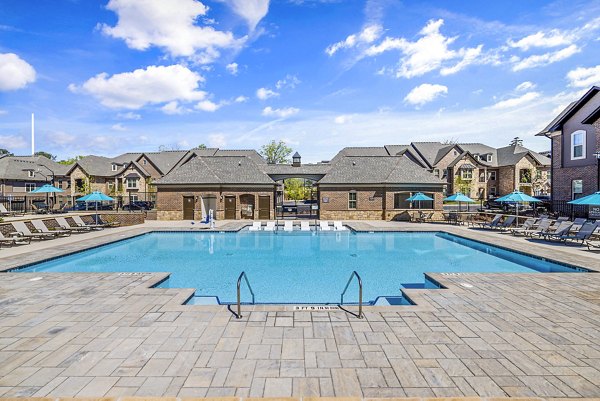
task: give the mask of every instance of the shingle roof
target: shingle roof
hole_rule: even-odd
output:
[[[321,184],[436,184],[443,185],[444,182],[405,156],[345,156],[339,158],[331,167],[329,172],[318,182]]]
[[[251,149],[242,149],[238,150],[232,149],[218,149],[213,156],[244,156],[248,157],[258,164],[265,164],[266,160],[255,150]]]
[[[574,102],[570,104],[556,117],[546,126],[543,130],[536,134],[536,136],[546,136],[548,133],[560,130],[562,127],[563,123],[569,119],[599,92],[600,92],[600,87],[596,86],[592,86],[581,98]]]
[[[29,181],[48,181],[52,173],[56,176],[65,176],[70,166],[57,163],[43,156],[5,156],[0,159],[0,179],[26,180]],[[28,170],[32,170],[37,171],[34,177],[28,177]],[[47,166],[51,171],[39,166],[39,165]]]
[[[446,148],[450,145],[445,145],[440,142],[414,142],[411,144],[423,158],[429,166],[433,167],[438,159],[438,154],[441,152],[439,151]]]
[[[156,182],[157,185],[170,184],[215,184],[219,185],[228,184],[274,184],[274,181],[264,172],[259,167],[249,156],[197,156],[174,169],[168,174]]]
[[[99,156],[89,155],[91,156],[86,156],[77,161],[75,164],[81,167],[88,175],[95,176],[109,177],[114,176],[118,174],[124,170],[124,164],[119,163],[117,171],[112,171],[112,165],[117,162],[110,158]]]
[[[158,168],[162,174],[168,173],[185,155],[189,153],[189,151],[161,151],[159,152],[147,152],[141,153],[135,152],[122,154],[111,159],[111,161],[121,164],[129,162],[137,161],[144,155],[148,158],[150,162]]]
[[[507,166],[515,164],[528,154],[530,154],[536,161],[542,165],[547,166],[551,165],[551,160],[547,157],[519,145],[511,145],[504,147],[497,150],[498,157],[497,166]]]
[[[310,175],[326,174],[331,168],[331,164],[327,163],[320,163],[318,164],[304,164],[300,166],[296,167],[289,164],[266,164],[260,167],[265,173],[270,174],[278,174],[285,175],[289,174]]]

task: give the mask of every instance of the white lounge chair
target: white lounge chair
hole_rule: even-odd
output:
[[[23,245],[30,244],[31,240],[31,238],[25,237],[19,234],[13,234],[9,237],[4,236],[0,230],[0,248],[2,244],[3,245],[13,246],[14,245]]]
[[[46,233],[32,233],[25,223],[24,221],[16,221],[11,223],[15,229],[17,231],[9,234],[12,235],[16,234],[33,239],[38,239],[43,240],[52,239],[56,237],[57,235],[53,233],[50,234]]]
[[[91,231],[91,227],[85,226],[86,227],[76,226],[71,226],[68,222],[64,217],[58,217],[55,219],[59,225],[63,230],[67,230],[78,233],[87,232]]]
[[[334,230],[338,231],[342,231],[346,230],[346,229],[345,225],[344,227],[341,221],[335,221],[333,222]]]
[[[330,228],[328,221],[320,221],[320,230],[323,231],[329,231],[331,230],[331,226]]]
[[[293,221],[289,220],[285,221],[284,222],[284,231],[293,231]]]
[[[102,230],[105,226],[101,224],[89,224],[84,222],[79,215],[74,215],[72,217],[76,224],[80,227],[89,227],[96,230]]]
[[[265,231],[274,231],[275,229],[275,222],[271,221],[268,221],[263,229]]]
[[[32,224],[39,233],[44,233],[53,234],[57,236],[70,236],[71,232],[67,230],[51,230],[45,225],[43,221],[38,219],[39,220],[32,220],[31,222]]]
[[[261,225],[262,223],[258,221],[259,222],[253,222],[252,226],[249,227],[249,231],[260,231],[261,229]]]
[[[307,221],[301,221],[300,224],[300,231],[310,231],[310,223]]]

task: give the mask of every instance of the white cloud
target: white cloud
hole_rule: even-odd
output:
[[[221,104],[217,104],[209,100],[205,100],[200,102],[195,106],[196,109],[207,112],[214,112],[219,109],[222,105]]]
[[[554,29],[546,33],[540,31],[522,38],[518,41],[508,40],[508,45],[514,48],[518,48],[523,51],[526,51],[532,48],[548,48],[569,45],[576,39],[573,34]]]
[[[226,65],[226,69],[231,75],[235,75],[234,76],[238,74],[238,64],[234,62]]]
[[[233,11],[247,22],[250,31],[254,31],[259,22],[265,17],[268,12],[270,0],[226,0],[227,4],[231,7]]]
[[[349,35],[345,40],[335,43],[327,47],[325,51],[329,56],[333,56],[337,52],[342,49],[347,49],[362,45],[367,45],[372,43],[380,37],[383,31],[381,25],[377,24],[371,24],[373,25],[368,25],[363,28],[362,31],[356,34]]]
[[[521,96],[516,98],[507,99],[507,100],[500,101],[489,107],[492,109],[507,109],[527,104],[538,98],[541,94],[537,92],[528,92]]]
[[[516,72],[521,70],[533,68],[550,64],[566,59],[581,51],[577,45],[573,44],[560,50],[539,55],[534,55],[521,59],[517,57],[513,59],[514,63],[512,70]]]
[[[366,49],[364,53],[365,56],[375,56],[391,50],[399,50],[402,54],[399,65],[394,72],[397,78],[410,78],[423,75],[428,72],[440,69],[441,75],[448,75],[453,74],[476,62],[481,54],[483,45],[472,48],[461,48],[457,50],[450,49],[450,45],[456,41],[457,37],[447,37],[440,33],[440,29],[444,22],[443,18],[438,20],[430,20],[424,28],[419,32],[420,38],[416,41],[412,42],[404,38],[387,37],[381,42]],[[447,65],[454,60],[454,65]]]
[[[0,115],[4,115],[8,113],[8,111],[1,109],[0,110]]]
[[[69,89],[74,92],[81,92],[89,94],[100,100],[103,105],[112,108],[139,109],[148,104],[159,104],[174,101],[200,101],[206,96],[205,92],[198,90],[199,83],[204,80],[200,75],[181,65],[172,65],[170,66],[150,66],[145,69],[139,69],[132,72],[121,73],[110,76],[106,73],[102,73],[88,80],[80,86],[69,84]]]
[[[352,116],[350,115],[339,115],[334,118],[334,122],[337,124],[345,124],[352,121]]]
[[[528,81],[524,81],[515,88],[516,91],[524,91],[528,90],[533,89],[536,87],[536,84],[532,82]]]
[[[279,93],[276,92],[270,89],[266,88],[262,87],[264,88],[259,88],[256,92],[256,97],[261,100],[265,100],[270,98],[279,96]]]
[[[0,147],[11,150],[12,149],[24,148],[28,146],[29,142],[25,140],[22,136],[16,135],[0,135]]]
[[[118,123],[111,126],[111,129],[115,131],[122,132],[127,131],[127,129],[122,123]]]
[[[264,116],[274,116],[280,118],[285,118],[293,115],[298,113],[300,111],[298,108],[290,107],[286,108],[274,109],[272,107],[268,106],[268,107],[264,108],[262,112],[263,117]]]
[[[171,101],[164,105],[161,109],[162,112],[168,115],[180,115],[185,113],[186,109],[182,107],[181,107],[177,101]]]
[[[249,100],[248,97],[241,95],[237,97],[236,97],[234,101],[236,103],[243,103],[248,101]]]
[[[292,89],[294,89],[297,85],[301,83],[301,81],[294,75],[289,74],[284,78],[282,79],[277,81],[275,87],[279,90],[287,88]]]
[[[596,65],[598,66],[587,68],[582,68],[584,67],[577,68],[568,72],[566,77],[570,82],[570,86],[577,87],[590,87],[594,85],[600,85],[600,65]]]
[[[129,112],[125,113],[118,113],[117,116],[118,119],[127,120],[139,120],[141,119],[141,115],[137,113],[132,112]]]
[[[36,78],[36,71],[31,65],[14,53],[0,53],[0,91],[8,91],[21,89],[31,83],[35,82]]]
[[[56,145],[60,147],[64,147],[73,144],[77,139],[76,135],[69,134],[63,131],[53,131],[44,135],[51,144]]]
[[[210,147],[223,148],[227,146],[227,141],[225,135],[221,134],[210,134],[208,138],[208,143]]]
[[[430,102],[434,100],[440,96],[444,95],[448,93],[448,89],[445,85],[431,84],[426,83],[418,86],[412,89],[404,99],[408,103],[413,105],[420,106]]]
[[[209,8],[199,1],[193,0],[147,0],[143,1],[133,0],[110,0],[106,7],[117,14],[118,20],[116,26],[100,25],[103,33],[114,38],[123,39],[130,48],[138,50],[145,50],[153,46],[158,47],[170,55],[176,57],[180,56],[189,57],[193,56],[198,63],[210,63],[219,56],[218,48],[236,48],[240,46],[244,39],[236,40],[231,32],[218,31],[211,26],[201,26],[195,25],[199,18],[206,15]]]

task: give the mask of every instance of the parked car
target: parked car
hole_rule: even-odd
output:
[[[130,211],[141,211],[150,210],[154,207],[154,203],[149,201],[134,201],[132,202],[127,204],[123,206],[123,210]]]

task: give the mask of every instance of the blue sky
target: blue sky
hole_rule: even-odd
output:
[[[202,144],[227,148],[257,148],[272,139],[285,141],[308,161],[328,160],[343,146],[374,146],[422,141],[454,140],[504,146],[515,136],[525,139],[525,145],[540,151],[550,147],[546,139],[533,137],[564,107],[600,80],[600,1],[404,2],[392,0],[214,0],[109,0],[3,0],[0,9],[0,146],[21,155],[29,152],[30,113],[36,113],[36,148],[64,157],[89,154],[115,155],[127,151],[156,151],[160,146],[182,150]]]

